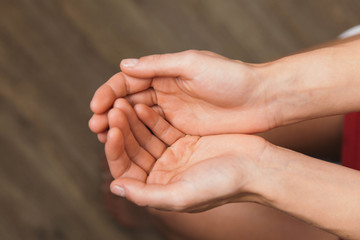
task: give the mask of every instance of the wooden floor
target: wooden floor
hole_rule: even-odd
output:
[[[0,239],[8,240],[17,239],[88,239],[149,239],[147,233],[133,233],[119,227],[105,212],[101,199],[100,189],[101,179],[100,162],[103,157],[103,147],[88,130],[87,121],[91,115],[88,106],[92,95],[96,88],[118,70],[118,64],[122,58],[135,57],[155,53],[173,52],[189,49],[207,49],[229,57],[254,62],[267,61],[334,38],[345,29],[360,23],[360,1],[354,0],[289,0],[285,1],[275,0],[225,0],[104,0],[100,1],[78,0],[36,0],[0,0],[0,220]]]

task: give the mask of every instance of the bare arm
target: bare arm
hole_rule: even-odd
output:
[[[274,112],[275,121],[277,126],[281,126],[304,120],[309,119],[358,111],[360,110],[360,94],[358,94],[360,87],[360,41],[358,36],[339,44],[333,45],[315,50],[286,57],[264,65],[260,72],[261,77],[268,78],[265,82],[268,86],[268,100],[267,100]]]
[[[202,211],[231,202],[255,202],[278,209],[329,232],[343,237],[347,239],[360,239],[360,172],[354,170],[306,156],[302,154],[273,145],[259,137],[250,135],[217,135],[204,137],[186,136],[174,128],[150,108],[144,105],[140,105],[135,108],[136,113],[144,124],[151,129],[154,134],[167,143],[168,147],[161,146],[163,152],[156,161],[149,155],[147,162],[143,156],[139,166],[144,166],[149,173],[146,179],[141,178],[134,172],[128,171],[117,175],[112,185],[113,192],[130,200],[142,206],[154,207],[159,209],[192,212]],[[131,142],[132,137],[124,137],[122,141],[120,135],[116,138],[110,133],[105,147],[109,162],[116,163],[111,169],[115,169],[115,165],[122,166],[125,159],[116,159],[127,154],[131,156],[136,155]],[[143,130],[134,132],[138,139],[145,141],[146,135],[151,134],[144,127]],[[157,150],[150,141],[144,145],[146,151]],[[125,133],[130,133],[129,129],[119,129]],[[129,148],[123,147],[123,142],[128,142]],[[168,141],[171,135],[176,136]],[[117,191],[116,186],[123,190]],[[154,164],[150,169],[146,167]]]
[[[290,56],[266,64],[249,64],[229,59],[213,53],[204,51],[187,51],[179,53],[147,56],[141,58],[132,65],[126,64],[129,60],[124,60],[121,65],[122,73],[118,73],[97,90],[91,103],[94,116],[90,121],[90,127],[96,134],[106,131],[108,127],[106,115],[115,100],[120,97],[126,97],[133,105],[141,103],[151,106],[155,106],[172,125],[187,134],[198,135],[205,135],[229,133],[252,133],[266,131],[273,128],[309,119],[346,113],[359,110],[360,95],[356,93],[360,86],[360,41],[358,36],[338,42],[334,42],[322,48]]]
[[[338,165],[322,161],[285,149],[271,145],[263,156],[258,174],[256,187],[264,200],[264,204],[283,211],[327,231],[343,237],[347,239],[360,239],[360,172]]]

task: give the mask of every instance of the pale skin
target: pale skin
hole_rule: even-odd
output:
[[[242,132],[257,132],[270,129],[274,126],[273,119],[265,116],[272,116],[272,114],[267,114],[268,106],[265,99],[259,97],[266,94],[264,88],[258,89],[253,82],[259,79],[245,64],[240,64],[236,61],[227,59],[214,53],[204,51],[200,52],[188,51],[172,55],[164,56],[174,60],[165,62],[169,64],[161,73],[160,69],[155,72],[151,70],[137,74],[135,79],[129,75],[121,73],[114,76],[101,88],[95,93],[95,99],[105,99],[100,106],[96,100],[91,102],[91,108],[97,115],[90,121],[95,121],[99,118],[107,119],[104,114],[111,106],[115,98],[127,96],[127,100],[133,104],[142,103],[152,106],[178,129],[189,134],[202,136],[212,134]],[[154,59],[164,57],[160,55],[145,57],[145,60],[150,62]],[[98,131],[107,129],[107,121],[103,121],[103,126],[98,126]],[[177,61],[179,57],[187,60],[180,68]],[[249,116],[259,121],[249,124]],[[202,62],[197,66],[191,63],[194,61]],[[230,124],[240,126],[235,129],[229,126]],[[192,124],[188,124],[188,119],[192,119]],[[167,68],[173,69],[168,73]],[[122,63],[122,69],[126,63]],[[208,71],[209,67],[214,71]],[[234,118],[234,114],[240,115]],[[125,89],[129,90],[123,93]]]
[[[241,238],[248,239],[311,239],[335,239],[337,238],[318,229],[305,224],[276,210],[251,203],[226,205],[204,212],[190,215],[181,213],[157,211],[150,208],[149,210],[151,214],[156,216],[161,222],[162,226],[161,231],[166,230],[166,239],[187,239],[237,239]],[[139,165],[148,166],[154,163],[154,159],[151,154],[145,154],[148,148],[155,155],[159,154],[161,156],[169,144],[184,136],[184,134],[174,129],[165,121],[161,120],[158,115],[145,106],[138,105],[134,110],[126,100],[122,99],[117,99],[114,104],[114,109],[110,110],[109,114],[109,121],[112,128],[118,128],[122,134],[114,138],[110,133],[106,147],[107,158],[110,166],[117,166],[127,165],[130,161],[134,162],[138,162],[139,156],[147,160],[150,164],[139,163]],[[158,138],[153,136],[138,118],[136,112],[151,129],[161,137],[162,141]],[[145,170],[141,171],[141,168],[136,168],[135,178],[142,179],[146,178]],[[115,178],[119,176],[115,167],[113,167],[113,175]],[[120,152],[123,158],[127,163],[120,163]],[[156,128],[154,124],[158,118],[160,120]],[[122,155],[127,148],[130,154]],[[331,128],[334,121],[329,118]],[[217,228],[220,223],[226,227]],[[305,131],[307,126],[300,126]],[[134,172],[134,166],[130,172]],[[172,236],[176,233],[176,237]]]
[[[148,122],[160,119],[159,115],[150,114],[146,117],[142,116],[142,111],[151,111],[145,105],[151,106],[164,117],[174,126],[178,134],[207,135],[223,132],[257,132],[307,119],[350,112],[358,110],[359,95],[352,93],[359,89],[358,70],[354,67],[359,64],[359,42],[355,40],[332,48],[326,48],[281,59],[270,64],[258,65],[250,65],[209,54],[189,52],[180,54],[191,54],[190,61],[197,53],[200,63],[203,57],[227,66],[225,73],[236,63],[243,73],[236,83],[228,84],[227,91],[232,90],[246,89],[239,99],[233,99],[235,95],[223,93],[214,93],[221,85],[216,85],[217,73],[210,74],[211,67],[189,76],[172,66],[166,66],[171,60],[168,55],[147,59],[141,59],[135,67],[121,65],[122,69],[127,75],[119,73],[117,81],[111,80],[96,92],[91,108],[97,115],[89,122],[92,130],[99,133],[107,130],[110,121],[110,132],[106,139],[105,133],[99,134],[99,139],[106,142],[107,157],[111,159],[111,151],[121,150],[121,157],[128,149],[119,147],[116,142],[125,144],[123,130],[111,124],[109,111],[109,120],[106,113],[117,97],[126,97],[133,105],[143,103],[135,107],[138,117],[162,140],[166,142]],[[146,164],[134,159],[133,167],[111,170],[117,174],[112,189],[117,185],[122,188],[127,198],[139,204],[168,210],[189,211],[199,211],[230,202],[255,202],[278,209],[332,233],[351,239],[360,238],[357,228],[359,221],[359,175],[357,171],[320,161],[291,151],[276,147],[258,137],[245,135],[207,136],[201,138],[193,136],[183,137],[163,127],[172,139],[178,139],[173,143],[169,142],[170,150],[166,150],[160,155],[153,140],[138,144],[153,157],[154,168],[148,168],[156,171],[158,176],[153,178],[151,170],[148,178],[141,170],[146,171]],[[209,180],[200,172],[221,159],[228,163],[224,170],[217,172],[218,188],[208,185]],[[177,164],[183,160],[183,156],[175,154],[195,145],[201,147],[195,151],[186,151],[190,156],[179,172]],[[210,144],[214,150],[221,146],[215,154],[208,156],[202,156],[201,146]],[[193,79],[203,82],[214,84],[214,88],[192,84]],[[307,64],[310,59],[314,64],[310,65],[319,71],[311,70]],[[196,188],[191,196],[181,193]],[[222,108],[229,103],[229,109],[218,112],[218,108]],[[198,111],[199,115],[196,119],[188,118]],[[231,115],[226,111],[241,112],[242,108],[245,114],[235,113]],[[166,171],[161,168],[161,162],[166,162]],[[343,210],[344,206],[352,206],[351,211]],[[184,102],[177,106],[166,102]],[[334,212],[334,217],[326,216],[329,211]],[[270,85],[268,76],[275,76]],[[189,71],[188,67],[196,64],[182,65]],[[152,97],[155,91],[159,91],[156,98]],[[124,165],[108,161],[113,165],[120,166]],[[239,145],[247,146],[241,152]],[[167,59],[165,64],[156,61]],[[232,169],[242,169],[234,174]],[[243,76],[250,76],[247,83]],[[150,87],[152,83],[152,90],[143,91]],[[203,93],[209,92],[208,99]],[[212,77],[202,77],[204,73]],[[187,82],[179,86],[179,81]],[[221,120],[221,115],[229,115]],[[333,197],[340,193],[341,198]],[[135,136],[137,130],[131,129]],[[317,199],[317,201],[306,201],[309,199]],[[230,181],[229,175],[224,173],[232,173]],[[190,91],[201,91],[196,94]],[[248,86],[252,84],[261,86]],[[228,65],[223,62],[229,61]]]

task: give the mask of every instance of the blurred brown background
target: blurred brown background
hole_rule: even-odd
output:
[[[103,147],[88,130],[87,121],[91,115],[88,107],[93,91],[119,69],[118,64],[122,58],[135,57],[155,53],[173,52],[189,49],[205,49],[219,53],[228,57],[253,62],[267,61],[334,38],[345,29],[360,23],[360,1],[354,0],[286,0],[249,0],[245,1],[237,0],[104,0],[100,1],[78,0],[0,0],[0,7],[0,208],[0,239],[150,239],[150,233],[129,231],[120,227],[109,217],[102,204],[100,187],[101,181],[100,163],[103,156]]]

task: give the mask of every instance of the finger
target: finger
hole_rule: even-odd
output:
[[[99,133],[103,132],[108,129],[108,122],[107,111],[106,113],[100,114],[94,114],[90,119],[88,124],[91,131],[95,133]]]
[[[121,176],[126,177],[137,179],[144,181],[147,176],[146,172],[139,167],[135,163],[131,162],[124,148],[124,138],[120,130],[121,129],[113,128],[108,131],[108,137],[107,141],[105,145],[105,152],[109,167],[111,173],[114,178],[117,178]]]
[[[162,155],[166,148],[166,145],[162,141],[152,134],[144,124],[140,121],[133,108],[125,99],[117,99],[114,104],[114,108],[120,109],[126,116],[130,125],[130,128],[135,138],[139,144],[141,146],[153,156],[157,159]]]
[[[132,161],[141,167],[147,172],[149,173],[155,161],[154,157],[149,153],[142,148],[138,143],[130,129],[128,121],[126,115],[119,109],[114,108],[109,111],[109,122],[110,128],[119,128],[124,136],[124,143],[126,152],[130,159]]]
[[[181,211],[186,209],[188,204],[186,200],[189,190],[182,185],[178,183],[164,184],[147,184],[144,182],[132,179],[124,178],[118,178],[113,181],[110,186],[111,191],[118,196],[125,197],[129,200],[140,206],[146,206],[155,208],[163,210],[170,210]]]
[[[125,59],[121,61],[120,66],[121,70],[127,74],[136,77],[142,78],[167,77],[187,77],[187,70],[196,60],[195,55],[197,55],[198,51],[191,50],[189,51],[181,52],[177,53],[165,54],[152,55],[143,57],[139,59]]]
[[[108,131],[105,131],[97,134],[98,140],[102,143],[106,143],[107,137],[107,135]]]
[[[186,135],[171,125],[163,118],[156,112],[151,108],[143,104],[138,104],[134,108],[138,116],[143,123],[150,128],[151,131],[159,138],[164,142],[169,145],[171,145],[175,142],[180,138],[185,136]]]
[[[98,114],[103,113],[109,109],[117,98],[127,96],[125,95],[131,94],[142,91],[150,87],[151,83],[151,79],[142,79],[134,78],[125,74],[120,72],[111,77],[108,81],[98,88],[94,95],[94,96],[90,104],[90,107],[93,112]]]
[[[157,104],[157,97],[155,92],[154,89],[150,88],[146,90],[141,92],[129,95],[126,98],[131,105],[133,106],[140,103],[150,106]]]
[[[161,107],[157,105],[153,105],[155,106],[151,106],[151,109],[161,116],[163,118],[165,118],[165,115]]]

